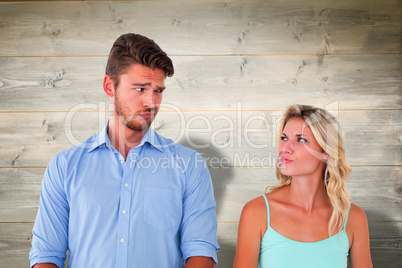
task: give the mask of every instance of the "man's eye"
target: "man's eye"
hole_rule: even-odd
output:
[[[143,88],[135,88],[135,90],[140,92],[144,90]]]

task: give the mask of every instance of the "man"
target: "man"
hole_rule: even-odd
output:
[[[64,267],[67,249],[69,253],[69,267],[75,268],[122,267],[144,267],[148,268],[173,267],[212,267],[217,261],[216,254],[218,247],[216,234],[217,224],[211,179],[204,161],[199,154],[157,134],[150,126],[159,109],[165,87],[165,77],[173,75],[174,70],[171,59],[151,40],[138,34],[124,34],[116,40],[110,52],[103,84],[104,90],[109,97],[114,108],[108,123],[100,134],[91,137],[83,143],[57,154],[48,165],[42,184],[39,210],[33,230],[33,240],[30,255],[31,266],[37,268]]]

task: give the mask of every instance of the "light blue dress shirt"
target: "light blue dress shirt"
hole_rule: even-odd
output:
[[[45,173],[41,189],[40,205],[33,230],[32,248],[30,252],[31,266],[37,263],[51,262],[63,268],[67,250],[69,250],[69,268],[124,268],[128,267],[161,268],[183,267],[185,260],[192,256],[204,256],[211,257],[217,262],[216,252],[219,248],[217,241],[217,222],[212,184],[209,172],[203,159],[196,151],[189,149],[159,135],[150,128],[145,135],[140,145],[130,150],[126,162],[118,151],[112,146],[108,137],[107,124],[100,134],[91,137],[83,143],[57,154],[50,162]]]

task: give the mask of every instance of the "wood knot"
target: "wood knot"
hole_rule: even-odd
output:
[[[402,187],[398,187],[397,186],[396,191],[398,194],[402,194]]]
[[[304,70],[304,66],[306,66],[307,65],[305,61],[303,59],[302,62],[299,66],[298,69],[299,71],[303,71]]]
[[[45,79],[46,88],[47,87],[49,87],[54,88],[55,86],[55,81],[51,79]]]
[[[177,80],[177,85],[182,89],[184,89],[183,83],[179,80]]]
[[[63,78],[65,73],[64,69],[62,69],[58,72],[56,72],[54,80],[55,79],[57,81],[62,79]]]
[[[331,14],[331,10],[329,9],[323,9],[322,11],[321,9],[320,16],[326,16],[330,14]]]
[[[330,48],[327,38],[324,38],[320,46],[319,53],[319,54],[324,55],[329,55],[331,50],[330,49]]]
[[[124,20],[121,18],[116,18],[115,21],[116,24],[120,24],[123,23]]]
[[[397,137],[401,143],[402,141],[402,133],[399,133],[397,136]]]
[[[245,69],[247,63],[247,59],[245,58],[243,58],[240,65],[240,70],[242,73]]]
[[[48,142],[50,142],[56,139],[55,138],[54,136],[47,136],[46,141]]]
[[[53,31],[51,34],[52,37],[58,37],[60,35],[61,31],[62,30],[55,30],[57,31]]]
[[[239,35],[238,40],[239,43],[243,43],[247,35],[247,32],[249,31],[244,31]]]
[[[181,20],[179,19],[173,18],[171,24],[174,26],[180,25],[181,24]]]

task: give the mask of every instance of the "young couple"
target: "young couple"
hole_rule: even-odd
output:
[[[154,41],[137,34],[124,34],[115,41],[109,55],[103,87],[114,109],[108,122],[102,131],[80,144],[57,154],[49,163],[42,182],[40,204],[33,231],[32,248],[30,252],[31,267],[40,268],[64,267],[67,250],[69,254],[69,267],[75,268],[90,267],[142,267],[146,268],[163,267],[213,267],[217,262],[217,223],[212,183],[207,167],[199,154],[157,134],[150,126],[159,109],[165,87],[165,78],[174,74],[173,62]],[[352,267],[371,267],[367,221],[364,212],[358,207],[350,203],[350,198],[346,185],[350,170],[345,161],[344,144],[336,120],[323,110],[309,106],[293,105],[285,112],[278,149],[279,155],[277,174],[280,183],[267,194],[248,202],[243,210],[240,222],[235,267],[346,267],[348,253],[351,257]],[[144,157],[154,161],[161,158],[176,161],[170,168],[148,169],[136,164]]]

